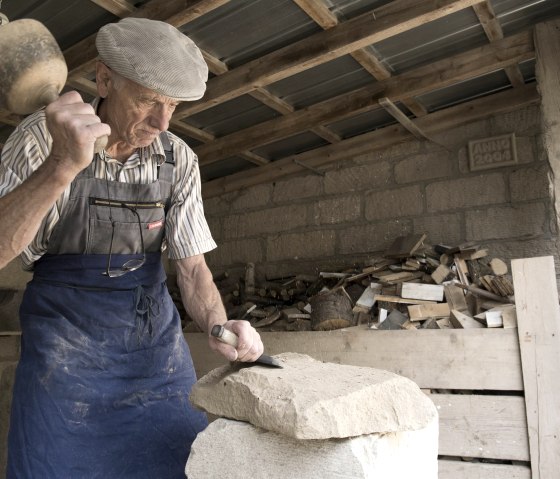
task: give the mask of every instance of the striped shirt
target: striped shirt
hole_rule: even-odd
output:
[[[165,237],[162,249],[167,247],[169,259],[179,259],[205,253],[216,247],[204,215],[201,193],[201,183],[197,157],[184,141],[168,132],[173,149],[175,164],[173,182],[171,193],[171,206],[166,214]],[[52,139],[46,127],[44,111],[40,111],[23,120],[9,138],[3,148],[0,161],[0,198],[19,185],[36,170],[48,155],[52,144]],[[110,157],[103,152],[94,158],[94,177],[126,183],[150,183],[157,180],[158,166],[165,161],[165,151],[158,136],[150,146],[137,150],[124,164]],[[33,269],[33,263],[46,253],[49,239],[68,202],[71,186],[69,185],[44,218],[32,243],[25,248],[21,255],[24,269]],[[94,100],[93,106],[97,108],[98,100]]]

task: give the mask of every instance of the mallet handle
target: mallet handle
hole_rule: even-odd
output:
[[[45,106],[57,100],[59,96],[57,89],[52,85],[50,85],[45,88],[45,90],[40,94],[41,102]],[[94,146],[94,153],[98,153],[102,151],[106,146],[108,142],[108,136],[104,135],[96,139]]]

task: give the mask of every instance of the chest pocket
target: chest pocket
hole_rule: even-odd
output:
[[[86,254],[108,254],[113,236],[112,254],[142,254],[142,239],[144,244],[144,248],[147,253],[156,252],[160,250],[164,234],[165,218],[165,201],[141,202],[131,202],[100,198],[89,198],[89,223]]]

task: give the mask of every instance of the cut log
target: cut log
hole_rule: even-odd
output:
[[[329,291],[315,295],[310,300],[312,308],[311,317],[311,328],[316,331],[321,331],[339,329],[351,326],[353,319],[352,307],[351,302],[347,295],[342,291],[343,287],[333,291]]]
[[[435,283],[440,284],[447,280],[447,279],[453,275],[452,271],[448,267],[443,264],[440,264],[436,269],[431,275],[431,276]]]
[[[493,258],[490,262],[489,265],[492,270],[493,274],[498,276],[507,274],[508,272],[508,267],[506,263],[502,260],[497,258]]]

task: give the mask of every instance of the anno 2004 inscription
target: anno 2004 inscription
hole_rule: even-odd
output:
[[[469,158],[470,170],[473,171],[512,165],[517,163],[517,157],[515,139],[514,133],[505,135],[470,141],[468,146],[469,152]]]

